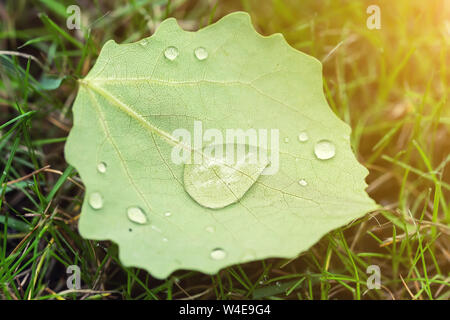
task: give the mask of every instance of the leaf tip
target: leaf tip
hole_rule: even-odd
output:
[[[183,30],[180,26],[175,18],[171,17],[170,17],[161,22],[161,23],[158,27],[155,32],[155,35],[160,33],[167,32],[173,32]]]

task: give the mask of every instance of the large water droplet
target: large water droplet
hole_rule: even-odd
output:
[[[94,192],[90,194],[88,202],[91,207],[96,210],[98,210],[102,208],[103,206],[103,199],[102,195],[98,192]]]
[[[98,172],[102,173],[106,173],[107,167],[106,163],[102,162],[100,162],[99,164],[98,162],[97,168]]]
[[[223,260],[226,256],[227,255],[225,251],[224,250],[220,248],[215,248],[217,249],[212,250],[210,255],[213,260]]]
[[[147,223],[148,220],[146,215],[142,209],[134,206],[127,209],[127,215],[130,220],[135,223],[139,224],[143,224]]]
[[[309,136],[307,132],[305,131],[301,132],[300,132],[298,136],[299,141],[301,142],[305,142],[309,140]]]
[[[206,49],[202,47],[199,47],[195,49],[194,52],[195,55],[198,60],[203,60],[207,59],[208,55],[208,53]]]
[[[315,154],[318,159],[325,160],[330,159],[334,157],[336,152],[335,147],[335,146],[331,141],[327,140],[322,140],[318,142],[317,142],[315,146],[314,151]]]
[[[179,53],[178,49],[176,47],[170,46],[171,47],[167,47],[164,52],[164,56],[169,60],[172,61],[176,59],[178,57]]]
[[[239,201],[255,182],[269,163],[267,156],[264,152],[258,152],[258,148],[251,148],[245,145],[234,145],[218,145],[206,147],[203,151],[203,159],[200,164],[186,164],[184,170],[184,186],[186,191],[196,202],[205,207],[210,208],[222,208]],[[215,150],[215,154],[228,154],[228,157],[211,155],[211,150]],[[233,149],[234,157],[229,156]]]

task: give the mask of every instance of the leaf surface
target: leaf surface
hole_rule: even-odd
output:
[[[377,208],[365,191],[367,170],[357,162],[349,144],[350,128],[335,116],[328,106],[322,90],[321,64],[317,60],[290,47],[279,33],[265,38],[255,31],[247,14],[238,12],[229,15],[214,24],[195,32],[186,32],[179,27],[174,19],[165,19],[154,35],[137,43],[119,45],[111,40],[105,44],[95,65],[86,78],[80,81],[80,89],[73,108],[74,124],[66,145],[66,160],[77,168],[86,187],[86,193],[79,225],[80,234],[89,239],[110,240],[118,243],[120,259],[126,265],[144,268],[157,278],[165,278],[176,269],[190,269],[212,274],[224,267],[252,260],[274,257],[292,258],[310,247],[329,231],[346,224]],[[194,134],[194,121],[201,121],[204,130],[214,128],[224,133],[229,128],[254,129],[279,129],[279,171],[273,175],[260,175],[249,166],[245,185],[235,187],[246,192],[229,206],[209,208],[200,204],[185,190],[184,166],[171,161],[171,152],[180,142],[173,134],[174,130],[184,128]],[[328,140],[334,147],[332,158],[318,159],[317,143]],[[139,219],[130,220],[129,212]]]

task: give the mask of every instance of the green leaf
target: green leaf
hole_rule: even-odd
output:
[[[190,269],[212,274],[227,266],[252,260],[274,257],[292,258],[310,247],[329,231],[344,225],[379,207],[365,193],[367,170],[357,162],[349,144],[350,128],[335,116],[328,106],[322,90],[321,64],[317,60],[290,47],[279,33],[265,38],[255,31],[247,14],[238,12],[228,15],[216,23],[196,32],[183,31],[172,18],[164,21],[154,35],[137,43],[118,45],[111,40],[105,44],[95,65],[86,78],[80,81],[80,89],[74,105],[74,125],[66,145],[66,160],[77,168],[86,187],[86,196],[79,224],[80,233],[87,238],[101,240],[110,239],[118,244],[120,260],[126,265],[144,268],[157,278],[165,278],[176,269]],[[197,167],[206,174],[196,176],[196,166],[177,164],[173,159],[173,149],[179,147],[187,148],[190,155],[199,154],[207,158],[204,149],[181,140],[174,133],[183,128],[195,137],[195,121],[201,122],[203,130],[215,129],[225,135],[227,129],[279,130],[279,170],[274,174],[260,175],[267,163],[261,162],[240,168],[232,165]],[[270,145],[267,150],[271,165],[275,163],[276,145]],[[228,189],[223,185],[229,177],[231,182]],[[216,187],[204,189],[209,182]],[[225,169],[230,169],[231,175],[227,177]]]

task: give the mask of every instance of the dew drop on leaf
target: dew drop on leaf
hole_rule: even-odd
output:
[[[101,162],[99,163],[98,163],[97,167],[97,171],[100,173],[106,173],[107,167],[106,163],[102,162]]]
[[[213,226],[209,226],[205,228],[207,232],[212,233],[214,233],[215,229]]]
[[[198,60],[203,60],[207,59],[208,55],[208,53],[206,49],[202,47],[199,47],[195,49],[194,52],[195,55]]]
[[[167,216],[165,217],[169,217],[173,214],[171,212],[167,212],[163,215]]]
[[[130,220],[135,223],[139,224],[143,224],[147,223],[148,220],[146,215],[143,210],[138,207],[137,207],[134,206],[127,209],[127,215]]]
[[[257,148],[245,149],[249,146],[243,145],[216,145],[207,147],[203,150],[209,149],[222,148],[225,150],[234,150],[235,159],[230,159],[226,157],[207,156],[203,152],[204,157],[200,164],[186,164],[184,168],[184,187],[186,191],[196,202],[205,207],[214,209],[225,207],[240,200],[244,195],[256,181],[268,164],[267,156],[261,156]],[[241,150],[248,150],[244,152]]]
[[[213,260],[223,260],[226,256],[227,255],[225,251],[224,250],[220,248],[215,248],[217,249],[212,250],[210,255]]]
[[[307,132],[306,131],[302,131],[304,132],[301,132],[298,136],[299,141],[301,142],[305,142],[309,140],[309,137]]]
[[[91,207],[96,210],[98,210],[102,208],[103,206],[103,199],[102,195],[98,192],[92,192],[94,193],[90,194],[88,202]]]
[[[325,160],[333,158],[335,155],[335,146],[331,141],[327,140],[322,140],[318,142],[317,142],[315,146],[314,151],[315,154],[318,159]]]
[[[302,186],[307,186],[307,184],[306,180],[302,179],[301,180],[300,179],[298,183]]]
[[[178,57],[179,53],[178,49],[176,47],[170,46],[166,48],[164,52],[164,56],[169,60],[172,61],[176,59]]]

